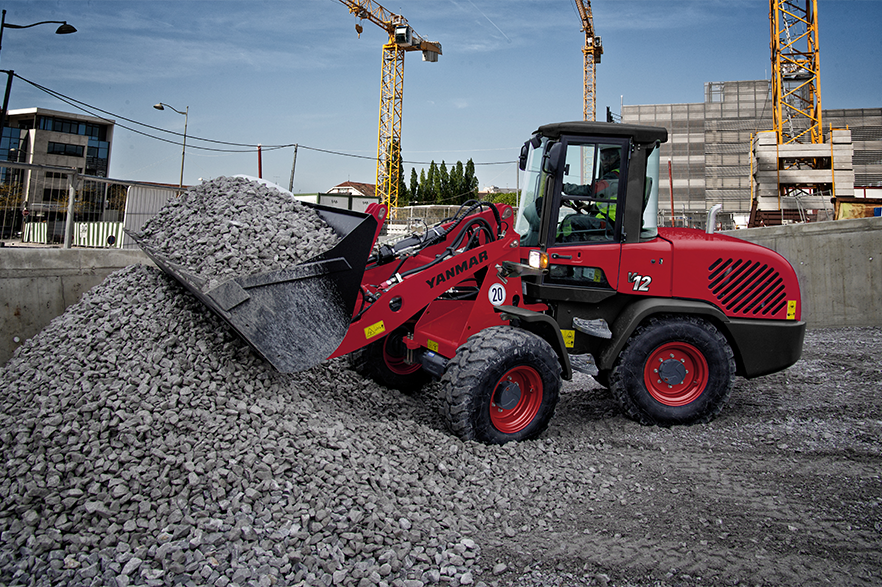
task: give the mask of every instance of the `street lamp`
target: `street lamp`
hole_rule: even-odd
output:
[[[6,28],[15,29],[24,29],[33,27],[44,24],[57,24],[61,25],[56,29],[56,34],[69,34],[77,32],[77,29],[65,21],[42,21],[26,25],[18,25],[5,22],[6,12],[4,8],[0,17],[0,49],[2,49],[2,40],[3,32]],[[0,137],[2,137],[5,127],[12,82],[14,72],[11,70],[4,71],[7,75],[7,80],[5,92],[0,110]],[[69,202],[67,216],[65,225],[64,248],[69,249],[71,245],[73,222],[73,192],[69,197]],[[25,199],[25,207],[30,197],[26,192]]]
[[[179,184],[179,188],[182,189],[183,182],[184,166],[186,143],[189,107],[187,105],[185,112],[182,112],[167,104],[163,103],[154,104],[154,109],[163,110],[167,107],[177,113],[185,116],[185,121],[183,137],[180,180]]]
[[[6,11],[5,8],[2,12],[2,18],[0,18],[0,50],[2,50],[2,38],[3,30],[7,28],[18,29],[30,28],[36,26],[44,24],[60,24],[56,31],[56,34],[69,34],[77,32],[77,29],[65,21],[43,21],[27,25],[17,25],[5,22]]]
[[[8,28],[15,29],[22,29],[29,28],[43,24],[60,24],[56,31],[56,34],[70,34],[78,31],[77,29],[65,21],[43,21],[26,25],[18,25],[5,22],[6,12],[4,8],[0,17],[0,50],[2,50],[2,38],[4,29]],[[6,88],[6,92],[4,96],[2,111],[0,111],[0,134],[5,125],[7,109],[13,74],[13,71],[5,71],[8,76]]]

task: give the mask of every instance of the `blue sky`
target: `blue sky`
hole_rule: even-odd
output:
[[[345,180],[374,183],[381,54],[386,32],[366,20],[360,39],[355,30],[356,20],[338,0],[6,0],[6,22],[21,25],[47,20],[68,20],[79,32],[56,36],[52,25],[3,32],[0,67],[84,104],[109,112],[117,122],[170,143],[117,127],[109,176],[121,179],[178,183],[181,158],[180,137],[121,120],[127,119],[181,134],[185,117],[151,107],[161,101],[181,110],[190,107],[188,136],[251,145],[299,144],[294,191],[324,191]],[[406,55],[402,141],[406,175],[421,163],[474,159],[481,185],[516,186],[515,164],[485,165],[515,159],[521,143],[542,123],[582,119],[582,34],[574,0],[380,0],[384,8],[403,15],[422,37],[442,43],[444,53],[435,64],[422,62],[418,52]],[[705,81],[768,79],[770,69],[768,1],[595,0],[592,4],[596,32],[603,38],[604,56],[597,70],[597,111],[600,119],[608,106],[617,113],[623,104],[702,102]],[[818,0],[823,108],[877,108],[882,106],[882,0]],[[189,183],[222,175],[257,174],[257,151],[227,152],[200,150],[197,146],[243,150],[188,139],[184,182]],[[75,108],[17,78],[13,85],[9,109],[36,106],[74,112]],[[287,187],[293,158],[293,147],[263,152],[263,177]]]

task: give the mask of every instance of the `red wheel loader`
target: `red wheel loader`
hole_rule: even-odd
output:
[[[522,147],[519,159],[523,180],[518,207],[470,201],[452,217],[391,244],[376,244],[386,209],[375,205],[365,214],[314,206],[342,238],[338,245],[310,262],[283,271],[230,280],[207,293],[184,272],[145,247],[160,267],[180,281],[243,336],[259,353],[281,371],[299,371],[329,358],[350,355],[354,368],[388,386],[407,392],[440,378],[443,410],[451,431],[462,439],[495,444],[534,438],[545,430],[556,408],[562,379],[571,379],[574,370],[587,372],[609,389],[625,414],[640,423],[666,426],[707,422],[717,415],[729,397],[735,375],[751,378],[786,369],[800,358],[804,335],[798,279],[789,263],[774,251],[711,231],[657,227],[659,145],[667,140],[666,129],[622,124],[573,122],[542,125]]]

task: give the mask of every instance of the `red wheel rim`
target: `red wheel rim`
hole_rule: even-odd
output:
[[[649,356],[644,367],[644,380],[647,390],[653,398],[665,405],[675,407],[687,405],[699,397],[707,386],[709,375],[708,364],[703,354],[693,345],[683,342],[669,342],[657,348]]]
[[[535,418],[541,406],[543,394],[543,388],[541,376],[535,369],[525,366],[518,366],[505,373],[500,379],[494,389],[489,408],[491,422],[496,429],[505,434],[517,433],[527,427]]]
[[[388,336],[383,345],[383,360],[389,370],[398,375],[408,375],[417,371],[422,367],[419,363],[409,363],[405,362],[404,346],[402,341],[396,342],[392,340],[393,336]]]

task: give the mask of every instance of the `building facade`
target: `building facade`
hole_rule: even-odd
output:
[[[62,112],[40,108],[9,110],[0,142],[0,160],[71,169],[75,169],[79,175],[107,177],[110,161],[114,125],[113,121],[80,114]],[[35,215],[48,216],[64,213],[69,192],[69,182],[65,171],[48,171],[18,170],[1,166],[2,174],[0,178],[4,184],[14,184],[19,186],[23,204],[30,213]],[[84,202],[104,195],[80,193],[77,199]]]
[[[664,127],[669,131],[668,142],[661,147],[661,173],[659,190],[660,212],[668,226],[673,216],[677,225],[703,226],[707,212],[714,204],[722,204],[727,220],[740,224],[745,222],[752,203],[751,140],[758,132],[772,130],[772,104],[769,80],[752,81],[711,82],[705,83],[705,101],[700,103],[623,106],[621,122]],[[882,186],[882,108],[823,111],[822,117],[825,128],[850,128],[854,143],[854,178],[855,193],[860,193],[859,188]]]

